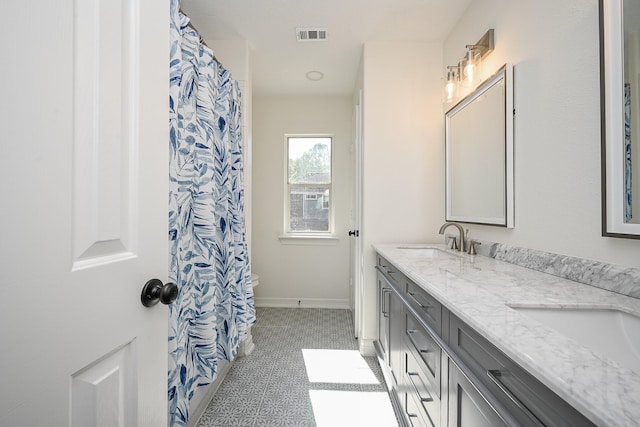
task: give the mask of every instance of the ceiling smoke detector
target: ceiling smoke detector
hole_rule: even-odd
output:
[[[323,79],[324,75],[321,71],[319,71],[313,70],[306,73],[306,77],[308,80],[315,81],[319,81]]]
[[[327,40],[328,36],[327,29],[325,28],[296,28],[296,37],[299,42],[316,41],[323,41]]]

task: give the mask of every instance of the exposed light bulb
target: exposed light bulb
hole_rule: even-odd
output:
[[[447,68],[447,74],[446,81],[444,87],[443,101],[448,104],[456,101],[458,93],[458,73],[459,67],[451,66]]]
[[[468,50],[463,61],[464,65],[462,71],[462,78],[467,86],[474,86],[479,82],[480,76],[480,54],[478,50],[472,47],[468,49]]]
[[[456,86],[454,82],[450,81],[446,83],[445,88],[445,101],[449,103],[452,102],[455,98],[455,86]]]
[[[464,72],[466,77],[469,82],[473,82],[474,80],[476,68],[475,64],[469,63],[465,66],[465,68]]]

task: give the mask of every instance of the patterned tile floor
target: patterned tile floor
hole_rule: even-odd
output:
[[[315,426],[319,427],[364,426],[398,427],[376,357],[361,357],[357,351],[357,341],[353,337],[353,322],[350,310],[316,309],[257,308],[257,322],[251,330],[256,348],[249,356],[238,358],[198,423],[197,427],[234,426],[272,427],[279,426]]]

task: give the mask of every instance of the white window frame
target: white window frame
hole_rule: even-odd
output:
[[[335,134],[284,134],[284,181],[283,192],[284,196],[283,217],[283,232],[279,237],[280,241],[285,244],[336,244],[338,240],[335,235],[335,213],[334,180],[334,151]],[[289,138],[329,138],[331,141],[331,169],[329,189],[328,227],[328,231],[296,231],[290,229],[290,185],[288,181],[289,159]],[[317,184],[321,188],[326,187],[326,184]],[[313,186],[313,184],[307,184],[307,186]]]

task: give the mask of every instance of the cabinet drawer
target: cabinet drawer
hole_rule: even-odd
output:
[[[406,279],[406,298],[419,315],[433,328],[438,335],[442,336],[442,307],[440,303],[427,292],[410,280]]]
[[[415,317],[409,313],[405,314],[406,319],[405,338],[407,351],[411,353],[414,358],[432,386],[433,391],[440,398],[441,374],[441,364],[442,350],[430,334],[420,325]]]
[[[417,360],[411,351],[406,351],[404,355],[405,359],[404,385],[403,389],[406,393],[406,408],[408,416],[411,418],[410,414],[418,414],[420,419],[426,421],[425,425],[432,426],[439,426],[441,405],[440,394],[440,386],[435,386],[430,377],[423,369],[423,364]]]
[[[477,377],[491,392],[523,426],[594,426],[591,422],[539,381],[510,359],[496,347],[454,315],[450,314],[450,325],[449,344],[451,348]]]
[[[409,393],[405,393],[404,397],[405,399],[404,405],[406,416],[409,422],[408,426],[415,427],[436,427],[437,424],[432,423],[430,418],[423,411],[420,407],[413,395]]]
[[[449,399],[448,407],[449,411],[448,420],[449,426],[513,427],[516,423],[510,420],[505,420],[501,415],[485,398],[469,380],[458,368],[454,363],[450,362],[449,367],[448,395]]]
[[[378,256],[377,262],[377,266],[386,274],[394,280],[397,284],[399,279],[401,275],[399,272],[399,270],[384,258],[382,256]]]

